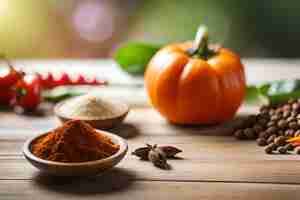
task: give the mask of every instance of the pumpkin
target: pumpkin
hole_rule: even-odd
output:
[[[222,47],[214,48],[208,44],[208,36],[207,29],[201,25],[198,31],[194,42],[186,42],[167,45],[158,51],[151,59],[147,67],[145,74],[145,86],[152,104],[154,108],[158,110],[161,115],[171,122],[177,124],[213,124],[223,122],[232,119],[242,103],[246,90],[244,68],[239,56],[230,50]]]

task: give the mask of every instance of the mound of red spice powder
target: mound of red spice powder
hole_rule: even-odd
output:
[[[63,124],[63,126],[57,128],[38,139],[34,142],[31,149],[33,154],[42,159],[53,161],[64,162],[81,162],[97,160],[105,158],[110,156],[116,153],[119,149],[119,145],[113,143],[110,138],[107,137],[97,131],[92,127],[88,124],[79,120],[72,120]]]

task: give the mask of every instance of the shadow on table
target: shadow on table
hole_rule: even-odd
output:
[[[232,136],[234,131],[237,127],[241,126],[242,122],[250,115],[247,114],[240,114],[231,120],[220,124],[198,125],[181,125],[169,123],[166,125],[170,128],[173,128],[178,130],[182,130],[183,134],[188,134],[195,135],[196,132],[198,136],[199,135],[216,136]],[[190,131],[184,131],[188,129]]]
[[[127,190],[130,186],[135,177],[134,173],[128,170],[117,168],[109,171],[103,174],[97,176],[91,177],[80,177],[82,178],[76,177],[58,177],[46,175],[47,174],[37,173],[34,177],[34,183],[38,187],[45,190],[49,190],[61,193],[80,194],[88,194],[109,193],[119,191]]]
[[[128,123],[124,123],[114,128],[109,130],[110,131],[126,139],[134,138],[135,137],[139,135],[140,133],[138,129],[133,125]]]

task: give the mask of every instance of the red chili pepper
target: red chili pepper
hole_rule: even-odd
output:
[[[56,83],[53,85],[58,86],[67,85],[71,85],[72,82],[68,74],[64,73],[62,73],[60,77],[54,81]]]
[[[80,74],[74,82],[74,85],[82,85],[86,83],[86,82],[85,78],[81,75]]]
[[[92,85],[98,85],[98,81],[96,77],[95,77],[89,81],[89,84]]]
[[[107,83],[107,81],[101,80],[99,80],[95,77],[89,81],[88,84],[93,85],[106,85]]]
[[[35,73],[35,77],[36,75],[37,77],[40,81],[42,84],[43,78],[43,76],[39,73]]]
[[[83,75],[78,75],[77,79],[71,84],[74,85],[106,85],[107,83],[107,81],[103,80],[99,80],[95,77],[94,77],[90,80],[85,79]]]
[[[67,73],[63,73],[59,78],[53,78],[55,77],[51,74],[53,73],[48,73],[46,77],[39,74],[37,75],[40,77],[41,83],[44,89],[51,89],[58,86],[73,85],[103,85],[107,84],[107,81],[101,80],[99,80],[95,77],[89,81],[85,79],[86,78],[82,75],[78,75],[76,79],[74,80],[73,81]]]
[[[50,89],[54,87],[55,87],[54,82],[54,78],[52,74],[53,73],[48,72],[48,73],[45,79],[44,78],[42,84],[44,88]]]
[[[8,66],[8,69],[0,73],[0,87],[4,88],[5,87],[10,87],[14,84],[20,79],[23,77],[24,73],[22,72],[17,71],[11,64],[8,60],[4,58],[4,59]]]
[[[15,97],[12,103],[13,103],[14,106],[18,106],[24,109],[25,110],[35,110],[41,102],[41,91],[42,89],[40,80],[38,76],[34,75],[25,75],[24,78],[18,81],[15,86]]]
[[[105,80],[97,80],[98,84],[96,85],[107,85],[109,83]]]

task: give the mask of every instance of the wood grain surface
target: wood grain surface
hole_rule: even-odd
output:
[[[208,126],[178,126],[170,124],[160,117],[158,113],[151,109],[141,96],[135,97],[134,102],[142,102],[143,107],[133,108],[122,125],[110,131],[121,136],[129,142],[129,152],[146,143],[175,145],[184,150],[179,159],[169,160],[172,170],[161,170],[156,168],[149,162],[141,161],[128,153],[126,157],[117,167],[112,170],[94,177],[76,178],[53,177],[42,174],[24,159],[21,152],[24,141],[33,136],[55,128],[61,123],[52,115],[47,115],[43,117],[31,116],[20,116],[8,111],[0,112],[0,200],[29,199],[113,199],[135,200],[142,199],[170,199],[175,200],[204,199],[211,200],[220,199],[229,200],[233,199],[248,200],[258,199],[271,200],[297,200],[300,195],[300,156],[294,155],[266,155],[261,148],[256,145],[254,141],[237,141],[231,135],[233,129],[245,115],[252,114],[257,111],[257,107],[251,107],[243,106],[235,119],[222,125]],[[246,67],[250,82],[300,76],[300,70],[297,66],[300,62],[295,61],[286,62],[282,60],[278,62],[266,60],[246,60],[247,67],[253,64],[254,68]],[[290,66],[290,72],[282,68],[283,65]],[[137,88],[129,89],[132,95]],[[29,62],[19,60],[20,65]],[[114,89],[114,96],[119,95]],[[28,71],[32,70],[29,66]]]
[[[220,199],[225,200],[246,200],[250,199],[265,200],[297,200],[300,194],[300,185],[262,184],[235,183],[201,182],[176,182],[154,181],[131,181],[127,179],[130,175],[125,172],[119,172],[124,174],[113,178],[111,176],[105,177],[99,177],[90,179],[67,181],[53,181],[42,178],[36,177],[32,180],[0,180],[0,199],[11,200],[19,199],[26,200],[39,199],[43,200],[62,199],[72,199],[76,200],[81,199],[94,200],[98,199],[105,200],[130,200],[134,199],[141,200],[165,199],[180,200],[216,200]]]
[[[225,194],[228,189],[235,190],[238,194],[235,198],[245,198],[247,191],[255,190],[254,184],[260,189],[254,195],[272,197],[268,192],[268,186],[279,193],[288,190],[286,197],[292,197],[300,183],[300,157],[296,155],[266,155],[261,148],[256,145],[254,141],[238,141],[230,135],[235,123],[238,123],[239,117],[255,111],[255,108],[244,107],[235,121],[222,125],[210,126],[198,126],[186,127],[169,124],[150,108],[133,109],[124,124],[111,131],[127,139],[129,144],[130,151],[147,143],[155,144],[176,145],[184,151],[178,159],[170,160],[172,170],[160,170],[156,168],[149,162],[141,161],[130,154],[113,170],[92,179],[93,184],[99,184],[100,190],[92,199],[102,195],[101,190],[108,190],[116,186],[107,186],[107,181],[102,180],[103,176],[125,176],[133,186],[125,192],[138,198],[143,194],[151,198],[151,188],[157,188],[156,194],[161,198],[169,192],[179,188],[185,193],[180,196],[174,195],[174,199],[184,198],[193,199],[191,193],[202,196],[209,200],[221,195],[227,200],[233,197],[231,193]],[[43,199],[52,193],[62,197],[65,191],[68,196],[75,196],[79,193],[88,193],[85,189],[77,191],[74,185],[79,184],[87,189],[98,191],[96,186],[85,186],[91,182],[84,180],[73,180],[65,186],[56,187],[50,183],[41,186],[39,181],[47,181],[49,177],[41,174],[24,159],[21,152],[22,146],[25,140],[34,135],[50,129],[60,124],[53,115],[42,118],[18,116],[9,112],[2,112],[0,116],[2,120],[0,131],[1,136],[0,145],[0,180],[6,185],[0,187],[0,194],[13,185],[19,187],[23,184],[24,189],[14,191],[13,197],[16,198],[24,192],[30,196],[36,192]],[[123,193],[113,192],[105,198],[116,198]],[[219,192],[213,192],[212,187],[220,187]],[[59,194],[48,189],[53,186],[52,190],[59,189]],[[112,184],[116,184],[112,179],[108,178]],[[140,188],[140,191],[135,191],[135,188]],[[101,188],[104,183],[106,189]],[[196,189],[200,186],[202,190]],[[65,179],[57,179],[61,181]]]

